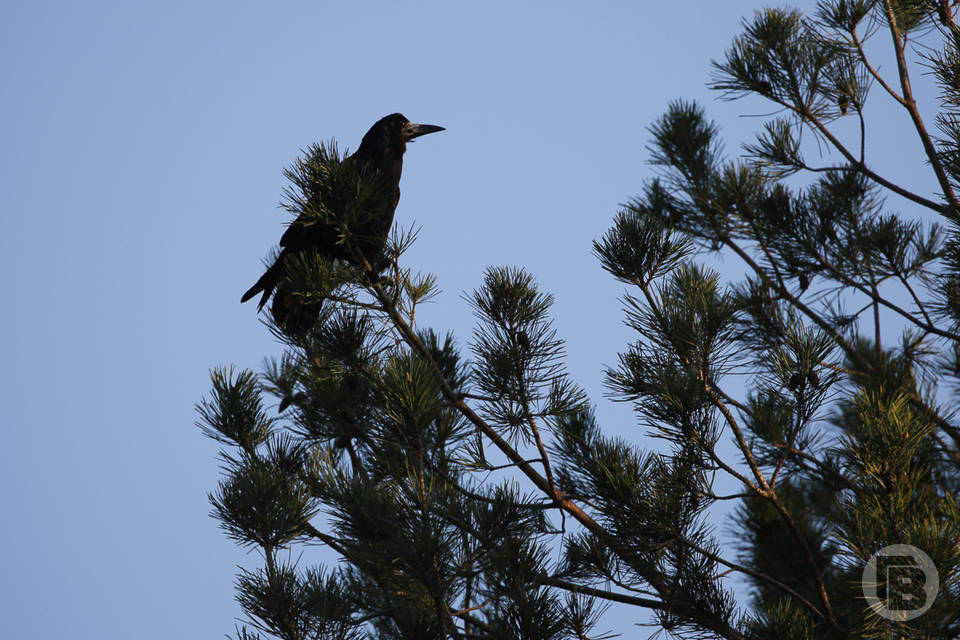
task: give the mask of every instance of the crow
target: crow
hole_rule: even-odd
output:
[[[406,143],[420,136],[445,129],[436,125],[412,123],[400,113],[395,113],[378,120],[364,136],[358,149],[346,162],[358,163],[358,168],[372,169],[379,179],[374,201],[374,212],[366,229],[350,229],[360,254],[372,262],[385,247],[400,194],[399,186]],[[285,259],[300,252],[313,251],[324,257],[356,263],[355,254],[340,239],[340,232],[335,224],[305,224],[308,220],[302,215],[289,226],[280,239],[281,250],[275,261],[252,287],[242,295],[241,304],[262,292],[258,310],[262,308],[273,293],[272,313],[276,324],[292,332],[306,328],[315,321],[323,300],[309,302],[284,290],[283,281]]]

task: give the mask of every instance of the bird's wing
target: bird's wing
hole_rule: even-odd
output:
[[[313,238],[310,232],[316,225],[305,225],[302,216],[289,225],[281,237],[280,242],[281,247],[295,251],[307,248]]]
[[[284,251],[295,252],[312,250],[323,256],[331,258],[346,258],[343,247],[338,243],[340,235],[335,225],[317,222],[312,224],[305,224],[299,219],[290,224],[280,239],[280,245]]]

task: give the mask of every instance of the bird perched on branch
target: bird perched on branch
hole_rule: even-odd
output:
[[[395,113],[378,120],[364,136],[358,149],[346,162],[353,163],[358,172],[371,171],[377,176],[377,188],[372,201],[372,213],[362,229],[350,229],[354,241],[354,250],[341,241],[342,230],[334,221],[319,225],[315,219],[302,214],[289,226],[280,239],[281,250],[275,261],[252,287],[242,295],[241,302],[245,302],[261,292],[259,311],[273,293],[272,313],[276,323],[288,330],[303,329],[315,320],[323,300],[306,301],[284,289],[284,272],[286,259],[294,254],[310,251],[332,260],[337,259],[357,264],[357,251],[377,269],[380,265],[371,263],[385,247],[400,194],[399,186],[406,143],[420,136],[444,130],[441,126],[411,123],[403,114]]]

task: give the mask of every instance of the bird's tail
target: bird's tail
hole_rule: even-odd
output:
[[[262,291],[263,293],[258,305],[258,310],[262,309],[268,299],[276,287],[282,274],[282,256],[279,256],[276,260],[258,280],[253,286],[244,293],[241,299],[241,304],[247,301]]]
[[[324,298],[305,298],[287,291],[281,286],[276,289],[271,307],[272,316],[275,323],[289,334],[302,334],[316,324],[323,308]]]

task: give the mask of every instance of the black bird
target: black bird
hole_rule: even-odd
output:
[[[375,199],[374,214],[365,229],[350,230],[356,238],[356,246],[364,257],[371,261],[381,253],[386,243],[400,195],[399,184],[406,143],[422,135],[444,130],[441,126],[411,123],[403,114],[395,113],[378,120],[364,136],[358,149],[348,160],[374,170],[379,177],[378,192]],[[312,250],[325,257],[355,262],[353,254],[345,245],[339,242],[339,231],[335,224],[304,224],[306,220],[303,215],[289,226],[280,239],[281,250],[276,260],[261,277],[241,298],[242,303],[263,292],[257,309],[261,310],[273,292],[274,298],[271,309],[276,323],[289,330],[305,329],[317,316],[323,301],[309,303],[283,290],[284,262],[292,254]]]

